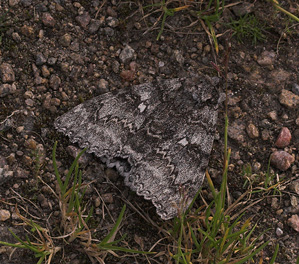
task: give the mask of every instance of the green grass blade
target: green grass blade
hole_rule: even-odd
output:
[[[274,264],[275,261],[277,257],[279,249],[279,244],[276,244],[275,250],[273,255],[269,263],[270,264]]]
[[[62,190],[64,194],[65,194],[67,186],[68,186],[70,178],[72,173],[76,167],[78,163],[78,161],[80,158],[84,153],[87,149],[88,148],[86,148],[82,150],[77,156],[73,162],[69,170],[67,175],[66,176],[65,181],[63,185],[63,190]]]
[[[108,244],[108,242],[117,231],[119,227],[123,217],[124,213],[126,209],[126,205],[124,205],[114,226],[107,236],[97,245],[100,246],[104,246],[107,242]]]
[[[56,155],[57,141],[55,141],[52,154],[52,158],[54,170],[55,175],[60,188],[61,191],[63,189],[63,185],[60,175],[58,171],[56,160]]]

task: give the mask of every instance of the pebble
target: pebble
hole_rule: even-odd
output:
[[[275,167],[282,171],[284,171],[288,169],[295,160],[295,158],[291,155],[288,153],[284,151],[275,151],[271,156],[271,164]]]
[[[84,11],[82,15],[80,15],[75,18],[76,20],[82,28],[86,28],[89,23],[91,20],[91,18],[88,12]]]
[[[18,43],[20,43],[22,40],[20,36],[17,32],[13,32],[12,35],[13,40]]]
[[[126,81],[130,81],[134,80],[136,75],[134,71],[128,70],[123,70],[122,72],[121,70],[120,77]]]
[[[22,5],[26,7],[28,7],[32,4],[32,0],[21,0]]]
[[[114,73],[118,73],[119,72],[120,64],[117,60],[115,60],[113,61],[111,67],[112,65],[112,69]]]
[[[289,218],[288,221],[288,225],[292,227],[296,232],[299,232],[299,217],[296,213],[295,215],[291,215],[293,216]]]
[[[30,107],[34,106],[34,101],[31,99],[26,99],[25,102],[26,105]]]
[[[119,23],[118,19],[110,16],[108,17],[107,17],[106,21],[107,25],[113,28],[117,27],[119,24]]]
[[[44,13],[43,13],[42,17],[42,21],[44,25],[50,27],[54,27],[56,22],[54,18],[52,17],[50,13],[46,12]]]
[[[183,65],[185,60],[184,56],[182,55],[181,51],[177,50],[174,50],[174,52],[175,60],[181,65]]]
[[[281,130],[279,135],[275,143],[275,146],[279,148],[283,148],[289,145],[292,137],[291,134],[290,130],[286,127],[283,127]]]
[[[120,59],[122,63],[126,63],[132,59],[133,59],[135,52],[133,48],[132,48],[128,45],[126,45],[124,49],[121,52],[119,56]]]
[[[47,60],[45,56],[41,53],[40,52],[36,54],[36,62],[35,62],[37,66],[40,66],[47,62]]]
[[[0,66],[0,76],[2,80],[3,83],[11,83],[15,81],[15,74],[12,67],[9,63],[2,63]]]
[[[59,76],[52,74],[49,81],[50,87],[55,90],[56,90],[60,87],[61,83],[61,80]]]
[[[297,83],[293,83],[292,88],[292,92],[297,95],[299,96],[299,85]]]
[[[297,194],[299,194],[299,180],[295,181],[290,184],[290,189],[296,193]]]
[[[21,32],[23,35],[31,38],[34,37],[34,29],[32,27],[26,25],[22,26],[21,31]]]
[[[271,208],[276,209],[277,209],[281,206],[279,206],[279,201],[277,197],[273,197],[271,200]]]
[[[100,93],[105,93],[109,91],[108,86],[109,88],[109,84],[108,81],[107,81],[104,79],[100,79],[98,83],[98,88]]]
[[[272,111],[268,113],[268,117],[273,121],[276,121],[277,119],[277,112],[276,111]]]
[[[42,69],[42,74],[44,78],[45,76],[45,78],[50,76],[50,72],[47,66],[45,65],[43,65],[41,71]]]
[[[104,193],[106,194],[102,194],[102,198],[105,203],[107,203],[112,204],[114,201],[113,193]]]
[[[16,89],[16,85],[14,84],[3,84],[1,85],[0,86],[0,98],[15,93]]]
[[[15,6],[19,4],[20,0],[9,0],[9,6],[11,7]]]
[[[57,58],[51,57],[49,59],[48,57],[47,63],[52,66],[56,64],[57,60]]]
[[[291,73],[286,71],[282,69],[278,69],[273,71],[270,73],[270,78],[272,78],[275,82],[280,83],[284,83],[290,78],[291,74]]]
[[[244,142],[245,139],[244,134],[245,125],[243,123],[236,121],[235,122],[231,124],[228,128],[228,136],[231,138],[240,142]]]
[[[259,131],[257,127],[253,124],[252,123],[248,125],[246,130],[249,137],[253,139],[256,138],[260,137],[259,136]]]
[[[4,222],[5,221],[9,219],[11,215],[9,211],[4,209],[1,209],[0,212],[0,221]]]
[[[67,47],[69,46],[72,40],[72,38],[70,34],[67,33],[65,34],[62,36],[61,36],[59,41],[62,46]]]
[[[258,64],[262,66],[268,66],[273,65],[274,61],[275,63],[276,53],[273,51],[268,51],[266,50],[262,52],[257,61]]]
[[[96,197],[94,201],[95,207],[96,208],[100,206],[101,205],[101,201],[100,197]]]
[[[93,34],[97,32],[101,24],[101,21],[99,20],[93,19],[92,18],[88,28],[89,33]]]
[[[24,144],[25,147],[30,149],[35,150],[37,145],[37,143],[34,139],[30,138],[31,139],[26,140]]]
[[[281,228],[277,227],[276,230],[276,235],[280,237],[281,236],[283,235],[283,230]]]
[[[279,98],[280,103],[283,105],[287,106],[289,108],[296,108],[299,104],[299,96],[295,94],[290,91],[283,89]]]

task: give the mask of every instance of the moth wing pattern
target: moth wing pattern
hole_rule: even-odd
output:
[[[56,119],[54,123],[55,128],[69,137],[71,142],[77,142],[79,146],[98,156],[109,166],[115,165],[125,180],[125,184],[145,198],[152,201],[156,208],[158,214],[161,218],[166,220],[174,217],[183,200],[187,200],[183,209],[187,207],[200,187],[203,181],[213,143],[220,95],[215,81],[205,76],[194,76],[187,78],[177,78],[136,85],[129,88],[103,94],[81,104]],[[124,166],[119,160],[127,160],[129,167]]]

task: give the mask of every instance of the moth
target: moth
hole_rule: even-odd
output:
[[[71,142],[78,143],[81,148],[87,148],[89,153],[93,153],[101,159],[109,167],[115,167],[124,178],[125,184],[138,194],[151,201],[156,208],[157,213],[162,219],[167,220],[173,218],[182,206],[185,211],[202,184],[212,148],[220,98],[218,86],[219,79],[196,75],[188,78],[160,79],[150,83],[141,84],[100,95],[79,105],[56,119],[54,123],[55,128],[69,137]]]

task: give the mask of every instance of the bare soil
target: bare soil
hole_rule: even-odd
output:
[[[299,145],[299,101],[296,105],[296,98],[299,94],[299,26],[283,14],[278,12],[267,1],[250,1],[251,8],[246,8],[241,4],[228,6],[218,23],[214,24],[219,46],[219,54],[215,53],[214,44],[199,21],[186,9],[168,17],[160,40],[155,40],[161,28],[161,11],[154,12],[157,8],[141,9],[152,1],[83,1],[58,0],[52,1],[20,0],[1,0],[0,5],[0,33],[2,37],[0,48],[0,189],[0,241],[14,242],[9,228],[24,239],[26,232],[16,212],[16,204],[22,215],[32,219],[49,230],[51,237],[59,236],[59,206],[57,200],[38,176],[55,190],[57,183],[54,175],[51,155],[54,143],[58,141],[57,158],[60,172],[65,174],[76,154],[67,138],[55,131],[52,123],[57,117],[85,100],[106,92],[162,78],[185,77],[195,73],[221,77],[213,65],[217,65],[223,71],[224,66],[223,59],[227,50],[227,43],[231,42],[231,51],[228,68],[229,122],[229,146],[232,150],[232,155],[228,181],[228,188],[233,202],[250,188],[263,187],[271,153],[282,150],[295,157],[289,168],[283,171],[271,165],[269,171],[273,178],[269,186],[281,181],[277,188],[280,192],[266,191],[246,196],[243,208],[251,204],[245,211],[245,217],[252,216],[252,223],[258,223],[257,233],[268,230],[259,240],[271,242],[261,257],[267,263],[273,254],[275,245],[279,243],[280,249],[276,263],[295,263],[299,253],[299,222],[289,220],[299,213],[299,194],[294,187],[298,181]],[[91,182],[85,196],[85,205],[95,207],[91,226],[96,230],[94,236],[99,240],[108,233],[125,203],[127,207],[120,234],[126,234],[126,246],[139,250],[148,250],[164,236],[160,228],[167,228],[168,223],[159,219],[152,204],[128,189],[119,175],[112,169],[108,169],[95,157],[89,154],[81,163],[84,183]],[[254,44],[250,37],[243,38],[241,44],[235,36],[230,37],[229,21],[238,19],[235,6],[241,7],[244,12],[256,16],[265,39]],[[216,137],[208,169],[217,188],[221,183],[224,137],[224,106],[219,113]],[[168,247],[173,243],[165,238],[155,246],[154,250],[160,252],[159,256],[123,256],[119,258],[107,255],[105,263],[174,263],[168,257]],[[51,263],[92,263],[78,243],[63,245],[62,240],[55,240],[63,249],[55,255]],[[17,249],[14,253],[9,247],[0,246],[0,263],[37,263],[33,253],[26,250]],[[274,145],[282,127],[287,127],[293,137],[287,146],[280,148]],[[284,7],[299,16],[299,5],[290,1]],[[128,44],[135,52],[123,58],[119,55]],[[290,91],[286,99],[289,105],[282,100],[283,90]],[[204,187],[204,196],[209,197],[209,190]]]

